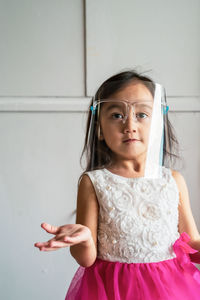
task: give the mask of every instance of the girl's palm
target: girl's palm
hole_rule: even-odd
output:
[[[70,246],[81,243],[85,243],[90,240],[91,236],[91,232],[89,228],[83,225],[79,224],[69,224],[57,227],[46,223],[42,223],[41,226],[44,229],[49,233],[55,235],[55,237],[46,242],[41,243],[39,242],[34,244],[34,246],[39,248],[40,250],[45,251],[51,251]]]

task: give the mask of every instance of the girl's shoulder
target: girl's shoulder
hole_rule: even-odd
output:
[[[90,177],[94,177],[99,176],[104,174],[104,168],[100,169],[98,169],[86,171],[82,174],[85,175],[85,174],[89,176]]]
[[[183,176],[179,171],[172,169],[170,169],[171,173],[177,184],[177,185],[182,186],[183,184],[187,184],[185,182],[185,180]]]
[[[93,185],[97,185],[98,181],[99,183],[105,180],[104,175],[105,175],[104,173],[104,169],[94,169],[96,170],[91,170],[83,172],[82,176],[86,175],[86,177],[88,176],[93,184]]]
[[[187,203],[185,202],[189,203],[189,194],[187,185],[186,181],[184,177],[179,171],[171,169],[171,173],[173,178],[176,183],[177,188],[179,193],[179,204],[182,204],[182,206],[184,202]]]
[[[174,169],[172,169],[168,167],[162,166],[163,173],[164,175],[168,175],[172,177],[174,177],[172,178],[176,180],[174,181],[177,181],[181,179],[182,178],[183,178],[182,174],[178,171]]]
[[[182,193],[186,192],[187,194],[188,187],[187,189],[187,184],[184,177],[179,171],[171,169],[171,172],[173,177],[176,182],[180,193],[182,192]]]

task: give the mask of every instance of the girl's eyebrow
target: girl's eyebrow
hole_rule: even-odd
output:
[[[108,107],[104,109],[106,109],[106,111],[108,111],[114,108],[121,108],[121,105],[116,103],[114,104],[108,104]],[[139,104],[138,102],[139,107],[147,108],[152,109],[153,107],[153,106],[146,104]]]
[[[145,104],[142,104],[138,106],[149,108],[152,109],[153,107],[153,106]]]
[[[107,108],[106,109],[105,107],[106,111],[108,111],[114,108],[121,108],[122,105],[116,103],[114,104],[109,104]]]

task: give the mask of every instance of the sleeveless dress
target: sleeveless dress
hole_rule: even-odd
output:
[[[170,169],[163,166],[161,168],[162,177],[157,179],[143,178],[128,178],[112,173],[106,169],[96,170],[85,172],[90,178],[93,184],[99,204],[97,257],[93,265],[89,267],[79,266],[71,282],[65,300],[172,300],[200,300],[200,272],[194,263],[200,263],[200,252],[190,247],[187,242],[191,239],[185,231],[180,235],[178,231],[178,217],[179,191]]]

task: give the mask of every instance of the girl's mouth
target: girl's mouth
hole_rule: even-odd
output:
[[[136,139],[130,139],[123,141],[126,143],[130,143],[140,141]]]

